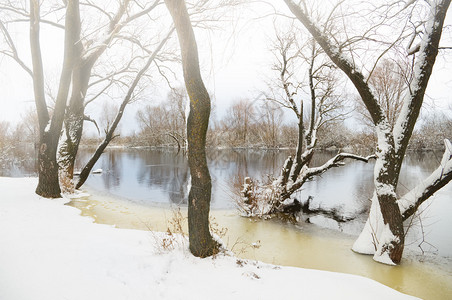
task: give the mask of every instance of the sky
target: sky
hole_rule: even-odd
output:
[[[221,117],[233,102],[245,98],[254,99],[261,91],[266,89],[266,84],[275,73],[271,69],[274,57],[270,51],[271,43],[274,33],[273,24],[274,16],[268,16],[273,9],[267,4],[257,3],[238,9],[234,12],[235,22],[225,22],[221,28],[213,30],[195,29],[200,55],[202,75],[210,92],[214,94],[217,117]],[[0,57],[0,120],[16,122],[20,119],[24,109],[34,107],[31,78],[13,62],[8,58]],[[441,52],[430,81],[427,93],[427,107],[445,109],[452,101],[449,97],[449,92],[452,87],[452,75],[450,71],[452,64],[451,50]],[[45,28],[42,35],[44,59],[45,64],[48,68],[49,80],[46,84],[50,87],[56,86],[61,58],[62,48],[62,34],[57,30]],[[128,134],[138,129],[135,114],[144,105],[165,98],[168,91],[166,83],[162,81],[153,87],[154,98],[136,103],[128,107],[121,123],[122,134]],[[28,29],[25,24],[16,36],[20,41],[19,50],[25,61],[29,62]],[[88,109],[88,113],[93,117],[98,117],[101,103],[93,104]],[[287,13],[287,9],[281,1],[271,3],[283,12]],[[183,85],[181,75],[173,85]],[[445,24],[452,24],[450,13]],[[175,71],[180,75],[180,69]],[[448,35],[448,41],[452,40]]]

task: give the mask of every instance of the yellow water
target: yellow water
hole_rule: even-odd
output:
[[[442,266],[434,265],[420,262],[414,259],[405,259],[400,266],[392,267],[374,262],[371,257],[354,253],[350,249],[354,239],[332,231],[322,230],[312,226],[297,227],[272,220],[268,221],[252,220],[238,216],[234,211],[212,211],[211,215],[217,224],[216,228],[227,228],[227,234],[222,238],[226,245],[242,258],[253,259],[279,265],[301,267],[360,275],[373,279],[404,293],[424,299],[452,299],[452,271],[450,263]],[[87,198],[72,201],[70,205],[79,208],[83,215],[92,217],[97,223],[114,225],[119,228],[161,231],[166,231],[168,227],[168,221],[173,217],[173,210],[166,208],[158,208],[142,206],[122,200],[98,196],[91,196]],[[182,208],[182,214],[186,216],[186,211]]]

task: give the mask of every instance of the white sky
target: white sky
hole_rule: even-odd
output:
[[[261,4],[256,4],[248,10],[238,10],[243,20],[237,23],[235,31],[235,37],[231,38],[232,30],[230,26],[218,31],[208,32],[200,30],[196,30],[198,45],[200,51],[203,75],[209,90],[215,93],[217,113],[220,117],[233,101],[243,98],[255,98],[259,91],[266,88],[265,82],[272,74],[271,68],[273,56],[270,52],[270,40],[273,36],[273,17],[254,19],[257,15],[265,15],[268,10],[268,6]],[[34,107],[31,78],[8,58],[1,57],[0,62],[0,119],[15,122],[20,119],[22,111],[27,107]],[[452,74],[451,70],[452,62],[451,50],[441,53],[429,84],[428,95],[435,100],[435,104],[441,108],[447,107],[452,101],[450,94],[452,86]],[[56,79],[59,75],[58,61],[61,61],[62,43],[57,43],[63,37],[57,30],[45,29],[49,27],[43,25],[43,29],[42,40],[48,38],[51,42],[47,41],[42,43],[45,63],[50,69],[48,78],[53,78],[54,83],[48,82],[49,86],[56,85]],[[123,134],[136,129],[135,113],[140,104],[134,104],[126,109],[126,113],[122,121]],[[29,53],[27,46],[28,28],[26,23],[23,27],[24,31],[20,35],[24,46],[18,50],[26,58]],[[161,90],[159,97],[166,98],[167,88],[163,81],[160,87],[154,87],[153,90]],[[96,110],[101,104],[97,104],[88,109],[88,113],[96,115]],[[286,10],[282,1],[273,3]],[[452,24],[450,12],[446,24]],[[181,85],[183,78],[179,78]],[[180,69],[176,71],[180,74]]]

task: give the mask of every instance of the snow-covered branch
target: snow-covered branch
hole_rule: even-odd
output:
[[[324,164],[322,166],[310,168],[307,171],[305,176],[310,177],[324,173],[327,170],[331,168],[341,166],[345,164],[343,161],[346,159],[351,159],[365,162],[367,163],[370,159],[374,159],[377,157],[374,155],[372,155],[365,157],[353,154],[345,153],[339,153],[334,157],[329,160]]]
[[[327,171],[329,169],[336,167],[342,166],[346,163],[342,162],[346,159],[352,159],[368,163],[370,159],[374,159],[377,157],[374,155],[372,155],[365,157],[353,154],[345,153],[340,153],[335,156],[322,165],[318,167],[309,168],[305,168],[301,173],[299,177],[290,187],[289,192],[298,190],[305,182],[311,179],[315,176],[320,175]]]
[[[414,73],[414,79],[410,86],[410,91],[407,95],[400,114],[394,128],[395,151],[401,155],[405,152],[407,146],[419,114],[423,101],[428,82],[431,75],[438,51],[439,43],[441,38],[444,21],[447,10],[451,0],[442,0],[440,1],[433,1],[429,18],[426,24],[426,28],[419,48],[419,52],[415,66]]]
[[[446,139],[444,142],[445,143],[446,149],[444,153],[439,167],[428,177],[397,201],[404,220],[407,219],[415,213],[420,205],[431,196],[452,180],[452,145],[450,141]]]

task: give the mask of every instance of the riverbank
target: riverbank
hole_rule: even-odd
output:
[[[93,223],[92,219],[81,217],[79,210],[65,205],[69,199],[44,199],[34,194],[37,178],[0,178],[0,188],[2,195],[0,202],[0,227],[2,231],[0,242],[0,299],[16,300],[27,299],[107,299],[111,300],[120,299],[268,299],[282,298],[289,299],[302,297],[308,299],[413,299],[372,280],[357,276],[297,268],[283,267],[257,262],[240,260],[235,257],[221,254],[214,258],[198,259],[191,255],[181,237],[176,237],[174,250],[167,250],[160,247],[164,234],[140,230],[120,229]]]
[[[241,258],[245,259],[258,260],[273,264],[353,274],[368,277],[402,292],[425,299],[447,299],[452,292],[452,263],[450,259],[442,258],[435,256],[416,256],[407,252],[401,266],[392,267],[376,263],[370,257],[353,253],[350,249],[355,237],[331,230],[323,229],[311,224],[302,224],[300,228],[272,220],[268,221],[252,220],[245,218],[239,217],[235,211],[227,210],[212,210],[211,215],[214,219],[215,227],[220,230],[227,228],[227,232],[223,239],[226,245],[231,249]],[[80,209],[83,215],[91,217],[98,223],[113,225],[118,228],[166,231],[173,212],[168,206],[152,207],[135,203],[108,195],[104,196],[93,193],[93,196],[73,201],[69,204]],[[187,209],[181,208],[181,212],[184,216]]]

